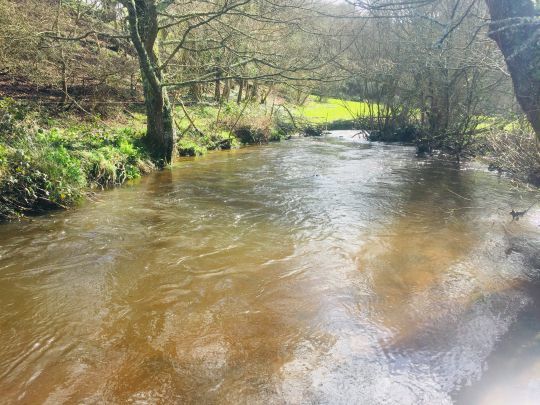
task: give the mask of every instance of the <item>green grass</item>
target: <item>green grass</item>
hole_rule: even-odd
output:
[[[294,108],[294,114],[312,124],[332,124],[333,122],[357,120],[359,118],[368,117],[372,114],[376,116],[379,112],[377,105],[372,105],[371,112],[367,102],[362,102],[331,98],[318,101],[318,97],[310,96],[305,105]],[[522,123],[517,120],[510,120],[487,116],[478,116],[479,125],[475,129],[482,131],[497,128],[509,132],[521,127]],[[417,115],[421,114],[418,110]]]
[[[14,217],[24,214],[52,208],[72,205],[81,199],[86,190],[117,185],[138,177],[145,172],[151,170],[153,166],[141,142],[142,132],[127,128],[118,127],[114,128],[98,122],[81,123],[73,119],[48,121],[19,105],[9,100],[1,100],[0,105],[0,219]]]
[[[523,123],[516,119],[502,119],[497,117],[487,116],[477,116],[479,123],[476,129],[481,131],[493,129],[498,129],[506,132],[510,132],[514,131],[523,127]]]
[[[318,124],[344,120],[351,120],[370,115],[369,104],[365,102],[351,101],[331,98],[321,102],[316,100],[314,97],[310,97],[304,106],[298,107],[296,108],[295,112],[302,117],[313,123]]]

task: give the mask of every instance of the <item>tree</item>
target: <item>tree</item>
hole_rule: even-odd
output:
[[[497,44],[505,59],[513,84],[516,98],[536,134],[540,138],[540,23],[538,8],[539,4],[538,0],[485,0],[490,16],[489,35]],[[393,18],[399,18],[406,12],[411,10],[420,15],[422,10],[433,5],[440,6],[445,0],[346,0],[360,8],[379,12],[383,11],[390,12]],[[452,17],[445,23],[440,24],[442,34],[439,42],[446,40],[447,36],[459,27],[467,15],[471,13],[474,5],[479,0],[453,0],[455,10],[462,9],[462,13],[453,13]],[[471,6],[463,8],[463,3],[467,3]],[[480,26],[478,30],[473,31],[475,36],[480,30]]]
[[[163,159],[165,163],[172,162],[175,152],[176,138],[173,114],[167,91],[163,84],[163,72],[161,68],[156,43],[159,31],[158,20],[158,4],[156,0],[121,0],[121,4],[125,7],[128,13],[129,31],[131,40],[136,50],[139,62],[144,92],[144,98],[147,115],[147,138],[155,154]]]
[[[352,79],[345,83],[348,95],[366,100],[369,108],[369,121],[364,118],[360,124],[371,131],[372,139],[383,139],[415,141],[421,151],[441,149],[459,159],[472,152],[481,117],[497,114],[494,106],[501,106],[504,102],[497,92],[511,92],[511,82],[499,67],[505,65],[496,44],[483,35],[470,36],[480,28],[486,30],[482,17],[487,16],[487,7],[480,1],[439,0],[428,6],[424,3],[421,10],[412,8],[382,8],[382,3],[376,8],[369,9],[357,20],[358,30],[354,51],[349,54],[349,67],[354,74]],[[365,37],[377,39],[369,43],[365,42]],[[511,106],[516,102],[511,98],[507,98]]]
[[[312,11],[319,6],[319,2],[310,0],[222,0],[214,1],[196,0],[187,3],[173,0],[119,0],[128,15],[129,35],[138,56],[148,120],[147,127],[147,139],[157,155],[167,163],[173,160],[175,152],[175,128],[172,108],[166,88],[180,89],[208,84],[214,85],[214,97],[218,102],[222,96],[222,83],[230,83],[234,80],[240,83],[239,101],[243,92],[247,100],[255,97],[260,81],[294,80],[297,75],[308,72],[312,73],[310,80],[318,80],[316,73],[317,69],[336,60],[338,49],[332,48],[333,56],[325,56],[323,42],[306,41],[306,25],[310,26],[311,37],[317,37]]]
[[[540,22],[536,8],[536,2],[532,0],[485,0],[491,16],[491,20],[489,36],[495,41],[503,54],[514,85],[516,98],[522,108],[538,137],[540,136]]]

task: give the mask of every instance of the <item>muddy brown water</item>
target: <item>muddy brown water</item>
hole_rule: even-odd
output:
[[[535,403],[540,397],[540,275],[533,248],[540,238],[540,208],[533,208],[522,221],[510,223],[510,208],[527,208],[536,196],[513,188],[509,182],[477,167],[461,167],[415,158],[412,147],[365,143],[346,130],[321,138],[299,139],[272,145],[212,154],[204,158],[183,160],[174,169],[154,174],[136,183],[99,195],[100,201],[85,203],[82,208],[0,226],[0,402],[10,404],[113,403],[162,404],[176,403],[277,404],[356,404]]]

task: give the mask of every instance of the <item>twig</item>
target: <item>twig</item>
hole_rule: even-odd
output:
[[[468,201],[472,201],[472,199],[468,198],[465,197],[453,191],[449,188],[446,189],[449,191],[453,194],[463,199]]]

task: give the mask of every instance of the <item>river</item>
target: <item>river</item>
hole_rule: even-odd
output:
[[[416,158],[412,147],[367,143],[346,130],[320,138],[307,138],[182,160],[172,169],[156,173],[121,188],[105,192],[77,209],[0,226],[0,397],[5,404],[118,403],[157,404],[183,403],[270,404],[462,404],[535,403],[540,395],[540,274],[537,246],[540,239],[540,209],[536,206],[520,221],[511,222],[510,208],[528,208],[535,195],[517,189],[508,181],[473,165],[458,168],[454,164]]]

